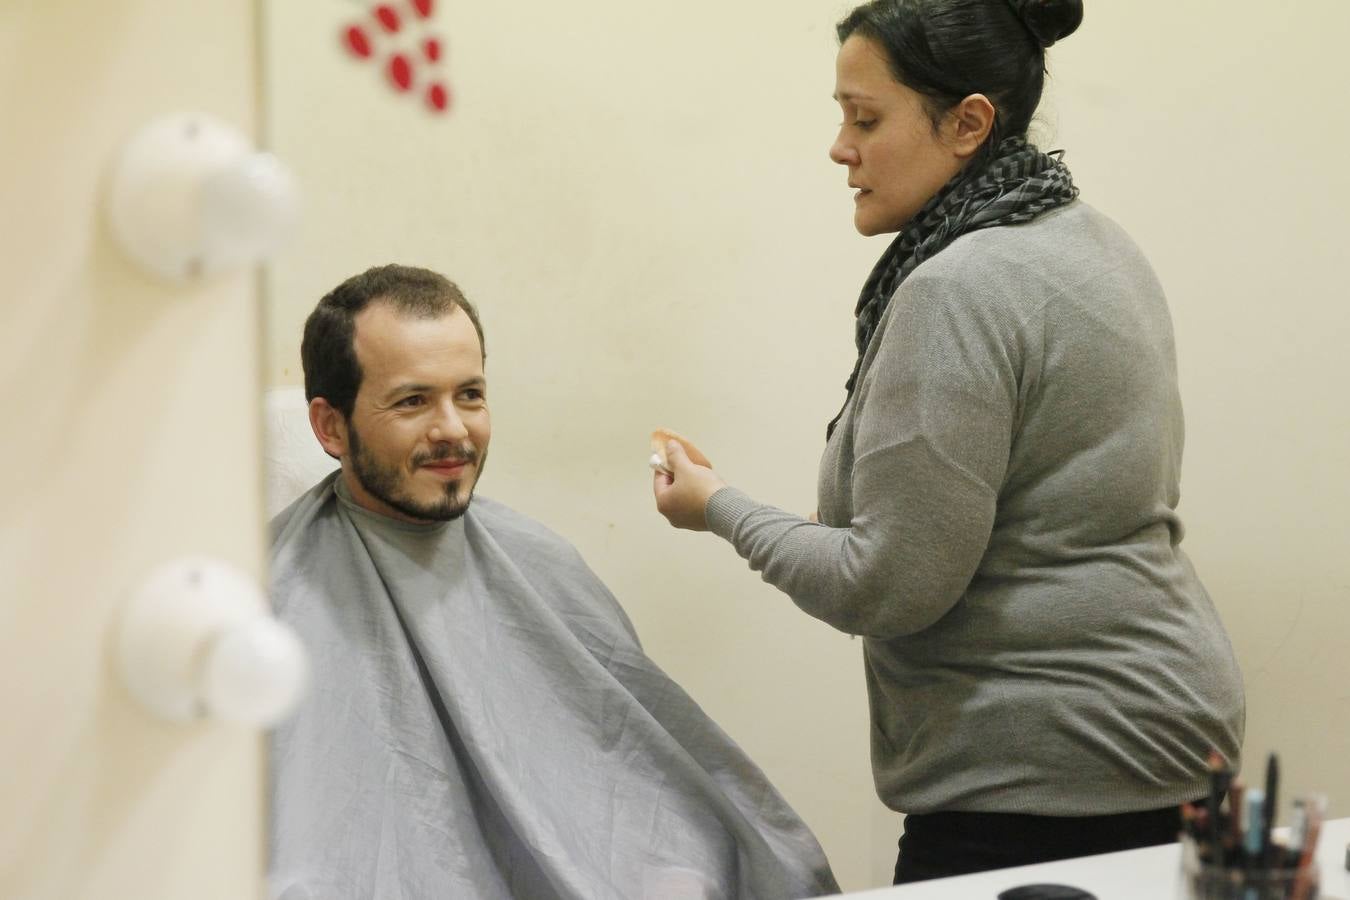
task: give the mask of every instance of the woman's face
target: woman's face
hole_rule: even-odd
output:
[[[899,231],[965,164],[945,136],[951,124],[954,128],[954,117],[948,117],[935,129],[920,94],[895,80],[889,69],[884,50],[870,39],[854,34],[843,43],[837,56],[835,97],[844,112],[838,136],[830,149],[830,159],[848,168],[848,185],[856,189],[854,224],[863,236]]]

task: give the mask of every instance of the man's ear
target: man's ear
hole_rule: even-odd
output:
[[[308,410],[310,423],[315,436],[326,453],[333,458],[341,460],[348,450],[348,436],[346,418],[323,397],[315,397],[309,404]]]
[[[993,127],[996,114],[995,108],[985,95],[977,93],[966,97],[950,110],[948,121],[952,148],[958,157],[967,161],[975,155],[988,137]]]

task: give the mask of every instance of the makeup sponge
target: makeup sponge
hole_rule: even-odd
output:
[[[667,458],[666,447],[667,442],[673,440],[680,444],[691,461],[697,465],[712,468],[712,464],[702,452],[687,439],[677,433],[665,428],[658,428],[651,433],[651,444],[652,454],[649,464],[654,470],[662,471],[668,474],[672,472]]]

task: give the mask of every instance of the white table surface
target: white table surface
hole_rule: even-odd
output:
[[[1000,892],[1016,886],[1037,883],[1053,883],[1076,887],[1093,894],[1100,900],[1163,900],[1180,897],[1180,844],[1161,846],[1014,868],[852,893],[844,896],[872,900],[994,900]],[[1318,846],[1317,859],[1321,869],[1321,900],[1350,900],[1350,873],[1345,870],[1346,847],[1350,839],[1350,817],[1324,823]]]

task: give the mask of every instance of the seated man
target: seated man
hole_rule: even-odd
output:
[[[271,750],[271,881],[281,897],[422,898],[794,898],[838,890],[817,841],[752,762],[643,652],[626,614],[568,543],[522,514],[473,493],[487,458],[490,429],[481,327],[475,311],[451,282],[427,270],[386,265],[350,279],[323,298],[305,325],[302,354],[311,426],[321,446],[342,465],[273,520],[272,593],[278,616],[294,627],[312,655],[312,691],[295,717],[278,729]]]

